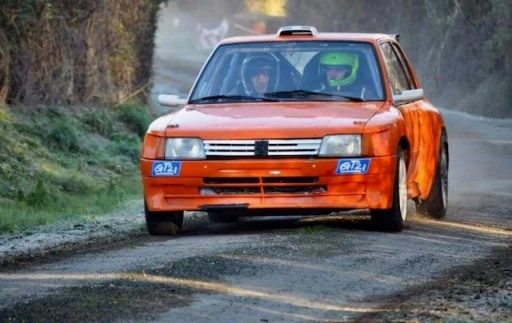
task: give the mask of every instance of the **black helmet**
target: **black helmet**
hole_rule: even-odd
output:
[[[245,91],[247,95],[257,95],[257,94],[251,82],[251,77],[262,71],[266,71],[269,76],[268,86],[267,87],[266,92],[274,92],[278,83],[278,75],[277,60],[270,54],[259,54],[257,55],[249,55],[243,60],[241,74],[242,72],[242,81]]]

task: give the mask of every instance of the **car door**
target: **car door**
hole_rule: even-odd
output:
[[[395,102],[395,106],[399,109],[402,114],[405,121],[406,129],[406,135],[410,145],[408,153],[408,192],[409,198],[419,197],[424,199],[428,196],[436,170],[437,156],[440,134],[436,129],[439,129],[436,118],[437,113],[429,102],[423,98],[418,100],[402,102]],[[420,88],[420,85],[406,57],[397,43],[391,41],[387,41],[380,44],[388,74],[392,95],[400,95],[404,90],[411,90]]]

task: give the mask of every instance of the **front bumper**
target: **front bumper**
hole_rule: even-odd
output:
[[[140,166],[145,197],[149,211],[179,211],[204,210],[208,207],[228,205],[244,205],[250,209],[287,209],[291,208],[328,209],[383,209],[392,207],[393,187],[396,164],[396,156],[388,156],[371,158],[368,170],[365,174],[335,174],[339,159],[294,159],[242,160],[205,160],[180,162],[179,173],[171,176],[155,176],[152,167],[154,160],[141,159]]]

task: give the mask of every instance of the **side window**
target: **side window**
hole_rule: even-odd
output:
[[[402,50],[401,49],[397,44],[393,44],[393,47],[398,56],[402,66],[403,66],[405,74],[406,74],[408,81],[411,86],[411,89],[413,89],[417,87],[415,86],[410,72],[408,67],[407,60],[406,60]]]
[[[390,79],[390,83],[391,89],[393,94],[400,94],[405,90],[412,89],[412,86],[409,80],[407,73],[404,69],[401,63],[399,58],[396,53],[393,49],[391,43],[387,42],[380,45],[384,57],[386,68]]]

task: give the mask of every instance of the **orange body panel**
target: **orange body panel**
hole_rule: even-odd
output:
[[[434,110],[428,102],[423,101],[419,101],[414,103],[400,106],[400,110],[404,116],[406,135],[409,141],[409,153],[408,178],[409,186],[417,190],[412,197],[427,198],[435,176],[437,161],[440,148],[440,144],[441,130],[444,125],[436,110]]]

